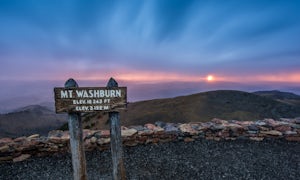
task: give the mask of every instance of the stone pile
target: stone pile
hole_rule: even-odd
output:
[[[300,142],[300,118],[290,119],[283,118],[277,121],[272,119],[267,119],[255,121],[238,121],[232,120],[228,121],[219,119],[214,119],[209,122],[196,122],[184,124],[167,123],[163,122],[157,122],[154,124],[146,124],[143,126],[138,126],[122,127],[121,135],[122,134],[123,145],[128,146],[144,145],[151,143],[162,143],[174,141],[180,141],[189,142],[194,141],[199,138],[204,138],[208,140],[213,140],[217,141],[226,140],[245,140],[262,141],[266,139],[280,139],[288,141],[293,141]],[[41,156],[58,153],[63,153],[70,152],[70,148],[69,141],[70,137],[68,131],[62,131],[56,130],[49,132],[48,137],[39,136],[37,133],[28,137],[10,138],[4,138],[0,139],[0,162],[6,161],[15,162],[22,161],[31,157],[32,156]],[[110,146],[110,134],[109,130],[88,130],[84,129],[83,132],[84,146],[87,151],[98,149],[99,150],[107,150]]]

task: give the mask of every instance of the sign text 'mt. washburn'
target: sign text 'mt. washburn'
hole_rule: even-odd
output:
[[[60,93],[61,98],[107,98],[121,97],[122,95],[121,90],[119,89],[107,89],[103,90],[95,89],[92,89],[88,90],[61,90]],[[75,97],[74,96],[75,94]]]

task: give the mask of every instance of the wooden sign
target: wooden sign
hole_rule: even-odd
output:
[[[118,110],[126,108],[127,100],[127,87],[71,87],[69,88],[54,88],[55,100],[56,113],[69,112],[88,112],[103,111],[107,111]]]
[[[118,83],[112,78],[107,82],[107,87],[78,87],[77,82],[71,78],[65,82],[65,88],[54,88],[56,113],[64,112],[68,112],[68,123],[70,135],[70,144],[72,156],[73,176],[74,180],[87,180],[86,164],[83,141],[83,135],[81,117],[80,112],[109,111],[111,147],[113,171],[112,175],[114,180],[126,180],[126,174],[123,159],[123,155],[121,133],[120,118],[119,113],[117,110],[126,108],[127,100],[127,87],[118,87]]]

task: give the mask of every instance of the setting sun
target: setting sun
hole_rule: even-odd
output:
[[[211,75],[208,75],[206,78],[207,81],[213,81],[214,79],[215,78]]]

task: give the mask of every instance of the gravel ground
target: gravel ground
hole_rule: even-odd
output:
[[[190,143],[180,142],[174,142],[156,145],[142,145],[134,147],[124,147],[125,166],[128,179],[156,180],[159,179],[186,179],[231,179],[268,179],[272,180],[277,179],[300,179],[300,143],[294,143],[278,140],[270,140],[261,142],[245,141],[240,140],[234,141],[224,141],[218,142],[205,140],[201,139]],[[71,158],[70,154],[45,157],[34,157],[26,161],[17,163],[4,163],[0,164],[0,179],[6,180],[13,179],[52,179],[56,180],[63,179],[72,179],[72,171]],[[88,174],[90,180],[97,179],[111,179],[111,156],[110,151],[94,151],[86,153]]]

